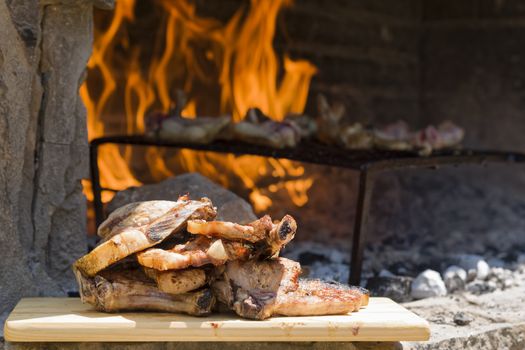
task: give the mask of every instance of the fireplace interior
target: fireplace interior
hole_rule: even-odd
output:
[[[0,68],[0,117],[0,139],[1,179],[0,200],[0,250],[6,254],[0,266],[0,316],[6,315],[22,295],[60,295],[77,292],[70,267],[72,262],[97,243],[93,188],[89,172],[88,141],[110,136],[147,134],[158,116],[173,112],[188,120],[229,116],[234,123],[243,120],[251,109],[278,123],[290,115],[319,118],[322,97],[333,110],[341,112],[343,124],[359,123],[365,128],[382,128],[402,120],[415,131],[449,120],[466,131],[460,149],[525,152],[525,44],[525,5],[519,0],[357,0],[335,1],[303,0],[229,0],[219,1],[187,0],[47,1],[43,4],[0,0],[0,38]],[[410,282],[427,268],[442,272],[453,264],[465,269],[474,260],[511,273],[525,261],[525,167],[513,164],[475,165],[429,169],[401,169],[377,175],[370,203],[361,284],[386,283],[397,277],[410,280],[407,293],[397,296],[399,300],[411,300]],[[199,173],[247,201],[257,217],[269,212],[273,218],[291,214],[296,218],[301,232],[283,253],[300,261],[309,275],[347,282],[358,197],[359,173],[344,168],[247,154],[237,155],[167,147],[105,144],[99,147],[98,164],[105,216],[126,198],[157,188],[159,196],[167,192],[164,181],[185,173]],[[466,289],[477,294],[510,287],[507,282],[493,282],[488,275],[445,290]],[[352,153],[339,144],[322,146]]]
[[[466,129],[464,148],[522,151],[524,146],[521,137],[525,124],[521,115],[520,82],[520,7],[513,2],[483,1],[458,3],[451,1],[352,1],[324,3],[304,0],[293,2],[230,1],[217,3],[195,1],[117,2],[114,11],[95,10],[95,51],[88,65],[88,77],[80,92],[88,108],[89,138],[144,133],[148,119],[156,111],[165,111],[176,104],[176,90],[184,91],[187,101],[181,113],[187,118],[232,115],[234,120],[241,120],[249,107],[258,107],[271,118],[279,120],[291,112],[315,116],[319,113],[316,97],[324,94],[330,103],[344,105],[344,119],[366,125],[382,126],[402,119],[415,129],[450,120]],[[371,250],[378,249],[376,243],[386,241],[388,267],[379,259],[370,260],[369,274],[400,265],[412,253],[406,246],[418,240],[424,249],[436,250],[432,260],[418,261],[413,273],[425,266],[438,268],[440,249],[452,253],[482,253],[488,248],[498,256],[524,248],[518,233],[524,227],[519,213],[522,201],[514,190],[524,186],[520,167],[503,165],[486,168],[471,166],[434,172],[426,170],[403,170],[380,176],[373,196],[368,243]],[[151,147],[105,145],[100,147],[99,161],[102,188],[118,189],[152,183],[186,172],[199,172],[250,201],[258,215],[268,212],[276,216],[291,213],[298,218],[302,229],[299,240],[323,242],[350,248],[357,194],[357,173],[339,168],[250,156],[235,156],[212,153]],[[479,245],[441,246],[435,243],[435,237],[452,236],[457,232],[466,241],[475,237]],[[103,202],[110,202],[113,192],[102,191]],[[85,180],[85,194],[91,198],[90,184]],[[508,236],[504,243],[492,237]]]

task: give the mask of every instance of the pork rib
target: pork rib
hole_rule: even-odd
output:
[[[224,264],[228,261],[245,260],[261,257],[270,257],[276,255],[284,245],[293,239],[297,228],[295,220],[287,214],[277,225],[272,224],[268,215],[246,226],[239,225],[235,230],[250,227],[249,232],[264,234],[264,239],[260,239],[254,243],[240,241],[233,241],[225,239],[211,238],[204,234],[212,231],[214,237],[232,237],[223,233],[228,232],[233,232],[230,223],[220,222],[188,221],[188,231],[199,232],[196,238],[183,244],[176,245],[170,249],[151,248],[137,254],[138,261],[142,266],[162,271],[184,269],[188,267],[198,267],[208,264],[219,266]]]
[[[253,319],[265,319],[274,315],[284,315],[288,316],[313,315],[342,314],[357,310],[363,305],[367,304],[368,297],[364,290],[326,283],[314,280],[299,280],[300,265],[296,262],[283,258],[259,261],[253,260],[245,262],[236,261],[227,263],[223,277],[212,284],[212,288],[218,300],[225,304],[242,317]]]
[[[208,264],[212,264],[216,266],[222,265],[230,260],[247,259],[251,256],[255,249],[253,245],[240,242],[224,241],[220,239],[213,238],[209,238],[205,236],[200,236],[183,244],[177,245],[172,248],[167,250],[155,248],[148,249],[137,254],[137,260],[142,266],[162,271],[171,270],[178,270],[190,267],[199,267]]]
[[[190,200],[183,198],[175,205],[164,214],[142,226],[132,227],[126,228],[121,231],[99,245],[92,251],[75,262],[75,267],[88,276],[93,276],[100,271],[112,264],[132,254],[153,246],[161,242],[172,234],[185,228],[187,220],[192,219],[212,219],[216,216],[216,211],[209,199],[203,198],[199,201]]]
[[[238,224],[230,222],[196,220],[192,220],[188,222],[187,230],[191,233],[203,235],[211,237],[218,237],[233,240],[244,240],[250,242],[256,242],[265,237],[257,237],[252,226]]]
[[[292,216],[286,215],[276,226],[272,222],[270,216],[266,215],[261,218],[247,225],[241,225],[230,222],[215,221],[193,220],[188,221],[187,230],[193,234],[232,240],[246,241],[252,243],[263,243],[267,250],[265,254],[272,256],[279,252],[281,248],[293,239],[297,229],[297,225]]]
[[[82,302],[92,304],[97,310],[106,312],[129,311],[143,310],[150,311],[177,312],[185,313],[196,316],[203,316],[210,313],[215,303],[215,298],[209,288],[199,290],[195,292],[179,294],[170,294],[160,291],[152,280],[148,279],[141,270],[130,270],[104,271],[92,278],[85,276],[79,269],[74,269],[75,274],[79,285]]]

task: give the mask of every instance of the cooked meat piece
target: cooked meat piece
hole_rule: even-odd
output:
[[[180,294],[192,291],[204,286],[207,282],[207,277],[205,269],[192,269],[176,270],[160,271],[148,268],[144,268],[144,271],[148,277],[152,279],[157,283],[157,287],[162,291],[171,294]]]
[[[248,143],[277,148],[295,147],[300,140],[299,132],[291,125],[285,122],[267,121],[257,124],[245,121],[242,121],[232,125],[232,133],[234,139]]]
[[[233,242],[204,236],[200,236],[183,244],[177,245],[172,248],[167,250],[155,248],[146,250],[137,254],[138,263],[146,267],[162,271],[169,270],[178,270],[190,267],[199,267],[208,264],[221,265],[230,260],[248,259],[255,250],[253,245],[240,242]]]
[[[270,217],[267,215],[247,225],[239,225],[231,222],[192,220],[188,222],[187,230],[191,233],[213,237],[218,237],[230,240],[241,240],[253,243],[259,243],[261,255],[267,255],[272,256],[279,252],[287,243],[293,239],[298,226],[291,215],[287,215],[276,225],[273,224]]]
[[[119,208],[112,212],[104,222],[99,227],[97,231],[98,236],[106,240],[126,229],[132,228],[136,228],[144,226],[159,218],[171,209],[180,205],[182,200],[187,200],[187,197],[181,197],[178,202],[173,201],[159,200],[139,202],[130,203]]]
[[[300,140],[300,131],[293,125],[287,121],[276,121],[271,119],[256,108],[252,108],[247,111],[245,118],[241,121],[230,125],[230,127],[224,135],[225,138],[240,140],[241,141],[276,148],[295,147]]]
[[[432,146],[436,149],[451,147],[454,147],[461,143],[465,135],[465,130],[462,128],[449,121],[446,121],[441,123],[438,127],[438,131],[440,135],[440,140],[439,144]]]
[[[82,302],[92,304],[97,310],[106,312],[129,311],[143,310],[148,311],[179,312],[197,316],[203,316],[210,313],[215,303],[215,298],[209,288],[194,292],[174,295],[160,291],[152,280],[148,279],[141,270],[107,270],[91,278],[84,275],[80,270],[73,268],[80,288]]]
[[[312,315],[343,314],[356,310],[367,302],[367,298],[360,289],[330,284],[318,281],[299,280],[300,265],[296,262],[283,258],[259,261],[253,260],[245,262],[236,261],[227,263],[222,279],[213,282],[212,288],[218,300],[227,305],[240,316],[253,319],[265,319],[273,315]]]
[[[274,226],[269,216],[267,215],[253,222],[246,225],[240,225],[232,222],[216,221],[192,220],[188,221],[187,229],[189,233],[204,235],[211,237],[216,237],[231,240],[241,240],[254,243],[266,239],[270,231]]]
[[[203,235],[211,237],[218,237],[233,240],[245,240],[249,242],[256,242],[262,239],[254,235],[254,228],[250,226],[235,224],[237,223],[218,221],[190,220],[188,223],[187,229],[189,233]]]
[[[229,281],[224,280],[221,275],[221,277],[214,281],[210,284],[213,294],[216,298],[218,302],[216,306],[222,306],[228,310],[232,310],[233,304],[233,292],[232,287]]]
[[[347,149],[371,149],[373,146],[373,137],[371,132],[363,127],[363,125],[359,123],[355,123],[348,125],[343,125],[341,126],[338,139],[340,144]]]
[[[301,139],[307,139],[311,137],[316,134],[317,130],[317,124],[316,120],[312,117],[308,115],[289,114],[285,117],[285,121],[295,128],[300,136]]]
[[[198,267],[208,264],[212,264],[216,266],[222,265],[229,261],[250,259],[250,258],[275,256],[287,243],[293,239],[297,228],[295,220],[287,214],[277,225],[273,225],[268,215],[252,223],[248,227],[253,228],[253,232],[265,232],[265,239],[254,243],[227,240],[200,236],[183,244],[176,245],[170,249],[163,249],[153,248],[137,253],[137,258],[140,264],[146,267],[163,271],[184,269],[188,267]],[[229,231],[228,223],[212,224],[217,222],[206,222],[198,221],[196,226],[189,225],[189,230],[204,232],[210,232],[209,227],[221,228]],[[225,236],[221,233],[214,233],[213,236]]]
[[[216,216],[216,211],[209,199],[205,198],[198,201],[184,199],[177,201],[178,204],[166,212],[165,214],[143,226],[126,228],[106,241],[102,243],[89,253],[75,262],[75,266],[81,271],[88,276],[93,276],[101,270],[118,261],[132,254],[153,246],[161,242],[172,234],[178,232],[186,227],[187,220],[194,219],[212,219]]]
[[[294,238],[297,230],[297,224],[294,218],[289,215],[285,215],[281,221],[270,230],[266,243],[269,248],[268,256],[274,256],[279,253],[280,250]]]
[[[433,150],[457,146],[462,140],[464,136],[464,130],[451,122],[447,121],[440,124],[437,128],[431,125],[418,131],[411,131],[408,125],[404,121],[399,121],[386,126],[386,127],[374,130],[374,142],[376,147],[381,149],[396,150],[418,150],[421,155],[427,155],[431,154]]]
[[[278,296],[275,309],[273,314],[288,316],[325,315],[332,314],[344,314],[353,311],[358,311],[360,307],[368,305],[368,292],[361,288],[343,286],[345,285],[327,283],[319,280],[300,279],[298,288],[293,292]]]
[[[200,117],[193,119],[189,119],[182,117],[169,117],[162,120],[160,129],[158,131],[158,136],[163,139],[172,140],[178,142],[185,142],[201,144],[206,144],[214,141],[221,132],[231,124],[231,116],[222,116],[220,117]]]
[[[458,126],[449,121],[445,121],[438,126],[438,128],[431,125],[417,132],[414,137],[413,142],[416,147],[424,150],[424,154],[430,154],[434,150],[453,147],[461,143],[464,137],[464,130]]]
[[[403,121],[399,121],[389,124],[382,128],[376,129],[374,131],[374,143],[376,147],[380,149],[404,151],[413,149],[412,141],[414,137],[414,133],[410,129],[407,123]]]
[[[320,93],[317,97],[317,105],[318,109],[317,126],[318,126],[317,137],[321,142],[328,144],[334,144],[338,143],[342,123],[345,112],[345,106],[340,103],[329,104],[325,96]]]
[[[217,281],[212,284],[212,288],[218,300],[227,305],[239,315],[243,317],[254,319],[264,319],[273,315],[277,296],[281,294],[285,294],[296,290],[298,286],[298,280],[301,269],[299,263],[283,258],[269,260],[240,262],[234,261],[227,264],[223,275],[223,279]]]

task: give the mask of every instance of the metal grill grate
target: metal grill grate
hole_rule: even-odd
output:
[[[90,164],[96,222],[97,228],[105,218],[101,196],[103,190],[116,191],[112,189],[102,188],[100,182],[100,174],[98,164],[98,149],[101,145],[110,144],[165,147],[234,154],[239,155],[252,155],[291,160],[322,165],[340,167],[358,171],[360,175],[356,214],[352,239],[351,265],[349,283],[356,285],[360,283],[364,247],[371,196],[374,186],[374,179],[377,174],[384,171],[405,168],[437,168],[442,165],[478,164],[483,165],[489,163],[525,163],[525,154],[516,152],[494,151],[482,151],[463,149],[458,149],[437,151],[428,156],[420,156],[416,152],[371,150],[348,150],[312,142],[303,142],[294,148],[278,149],[240,142],[216,142],[208,144],[198,144],[178,143],[140,135],[128,135],[104,137],[95,139],[90,142]]]

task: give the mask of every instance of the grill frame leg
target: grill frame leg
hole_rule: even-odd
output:
[[[351,260],[349,280],[349,284],[354,285],[359,285],[361,280],[363,256],[364,247],[371,201],[371,197],[374,189],[375,175],[372,171],[367,168],[364,168],[359,170],[359,177],[358,194],[354,227],[352,237]]]
[[[90,143],[89,151],[90,161],[90,173],[92,189],[93,197],[93,203],[94,207],[96,228],[98,228],[105,218],[104,217],[104,210],[101,197],[101,193],[102,191],[100,181],[100,176],[98,164],[98,144],[94,143]]]

